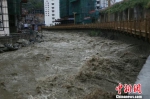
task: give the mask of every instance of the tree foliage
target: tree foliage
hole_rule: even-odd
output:
[[[44,0],[28,0],[28,3],[23,5],[23,8],[26,8],[27,10],[38,9],[44,9]]]
[[[144,8],[146,8],[144,9],[150,8],[150,0],[129,0],[125,1],[117,3],[111,7],[103,11],[102,12],[102,13],[106,13],[110,12],[111,13],[120,12],[128,8],[132,8],[137,5],[139,5]]]

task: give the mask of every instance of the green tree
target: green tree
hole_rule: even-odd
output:
[[[28,3],[23,5],[23,8],[25,8],[30,11],[30,10],[35,9],[44,9],[44,0],[28,0]]]

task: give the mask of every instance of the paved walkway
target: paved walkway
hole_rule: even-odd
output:
[[[145,64],[140,72],[138,76],[138,78],[136,82],[136,84],[141,84],[142,93],[143,97],[143,99],[150,99],[150,56],[149,56]]]

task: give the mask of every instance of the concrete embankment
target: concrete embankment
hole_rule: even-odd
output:
[[[137,78],[136,84],[141,84],[141,90],[143,98],[141,99],[150,99],[150,55],[147,59],[147,60],[140,72]]]

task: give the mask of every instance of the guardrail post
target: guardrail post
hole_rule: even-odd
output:
[[[134,34],[136,37],[136,19],[134,19]]]
[[[124,20],[122,21],[123,23],[123,33],[124,31]]]
[[[145,22],[145,39],[146,41],[148,37],[147,28],[147,17],[146,15]]]
[[[141,25],[140,27],[141,23],[141,19],[140,17],[139,24],[139,30],[140,28],[139,33],[139,37],[140,39],[142,35],[141,34]]]
[[[148,19],[149,25],[148,24],[149,31],[149,35],[150,33],[150,16]]]
[[[132,21],[128,21],[130,22],[129,25],[130,26],[129,30],[129,34],[132,34]]]
[[[148,35],[148,42],[150,42],[150,18],[148,18],[148,32],[149,30]]]
[[[129,21],[130,20],[126,21],[127,25],[127,33],[128,31],[129,24],[128,26]]]
[[[119,22],[120,27],[119,25],[120,29],[121,31],[121,21],[119,21]]]
[[[118,30],[118,21],[116,21],[116,30]]]

